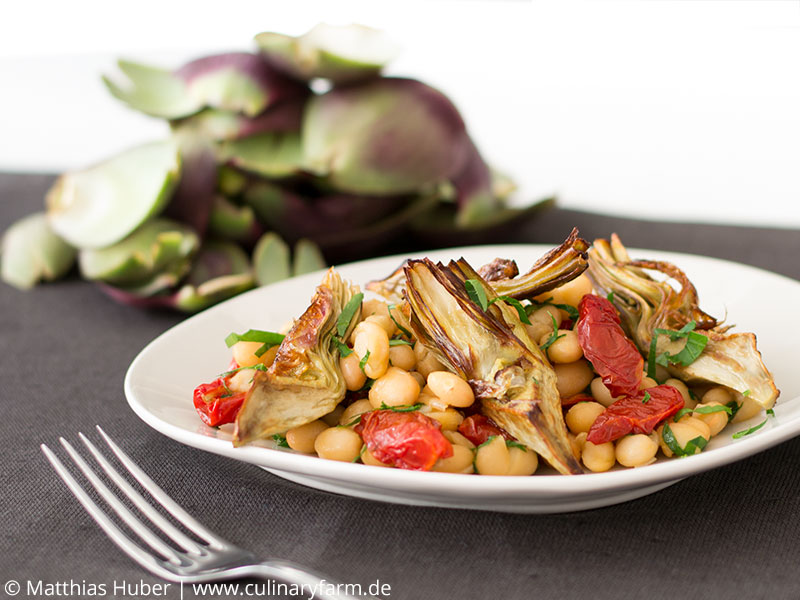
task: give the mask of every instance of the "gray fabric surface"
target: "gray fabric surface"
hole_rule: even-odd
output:
[[[54,474],[38,447],[44,442],[56,448],[59,434],[72,438],[100,423],[165,490],[210,528],[262,556],[282,557],[322,570],[343,581],[367,584],[377,579],[391,585],[391,598],[539,599],[554,598],[795,598],[800,595],[797,568],[800,551],[800,440],[794,440],[730,466],[690,478],[653,495],[613,507],[573,514],[534,516],[397,506],[329,494],[297,486],[249,465],[183,446],[150,429],[129,410],[121,388],[128,364],[147,342],[182,318],[171,313],[142,311],[115,304],[92,286],[73,278],[24,293],[0,284],[0,352],[3,377],[0,461],[2,531],[0,535],[0,587],[9,579],[55,582],[158,582],[121,553],[94,524]],[[641,222],[555,209],[519,229],[503,242],[558,242],[576,224],[587,239],[617,231],[629,245],[705,254],[745,262],[800,279],[800,233],[792,231]],[[0,174],[0,231],[17,218],[40,208],[50,177]]]

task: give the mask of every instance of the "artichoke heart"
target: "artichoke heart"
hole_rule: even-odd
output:
[[[724,386],[747,396],[764,408],[772,408],[779,393],[756,345],[756,336],[752,333],[726,333],[731,327],[721,325],[717,320],[700,309],[697,292],[685,273],[670,263],[645,260],[631,260],[626,249],[617,236],[613,235],[610,240],[595,240],[589,255],[588,275],[598,293],[604,295],[613,292],[613,302],[620,314],[623,327],[644,356],[648,356],[652,339],[656,329],[678,330],[694,320],[697,333],[707,336],[708,342],[698,357],[689,364],[668,364],[667,369],[671,375],[687,382],[711,383]],[[678,283],[679,292],[666,281],[655,280],[647,271],[657,271]],[[657,354],[666,349],[673,350],[666,336],[658,335],[656,341]]]
[[[345,306],[360,290],[344,281],[332,267],[317,288],[310,305],[295,323],[282,342],[273,363],[267,371],[258,371],[236,420],[233,445],[239,446],[283,432],[290,428],[310,422],[332,411],[345,395],[345,383],[338,363],[339,353],[332,341],[337,329],[337,322]],[[360,307],[352,316],[342,337],[346,339],[360,316]]]
[[[539,348],[529,337],[514,308],[502,301],[493,301],[485,311],[469,297],[465,284],[466,279],[476,280],[482,285],[489,301],[498,297],[494,289],[463,259],[445,266],[424,259],[408,261],[405,267],[407,300],[411,308],[411,325],[417,337],[456,373],[468,380],[481,404],[481,411],[526,445],[537,452],[562,474],[575,474],[583,472],[572,453],[562,415],[560,399],[556,386],[556,375]]]

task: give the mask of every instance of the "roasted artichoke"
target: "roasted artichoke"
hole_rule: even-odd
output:
[[[686,340],[670,340],[668,335],[660,334],[656,330],[679,330],[694,321],[696,332],[709,338],[705,347],[696,359],[688,365],[670,362],[666,367],[670,374],[686,382],[712,383],[724,386],[748,397],[765,408],[771,408],[779,394],[772,377],[764,364],[753,333],[727,333],[729,327],[721,325],[718,320],[699,309],[697,292],[685,273],[670,263],[658,261],[631,260],[626,249],[617,236],[613,235],[610,241],[603,239],[596,240],[589,252],[589,268],[587,273],[598,293],[605,295],[612,293],[613,302],[620,314],[623,327],[645,357],[649,355],[654,333],[658,333],[654,350],[659,355],[666,351],[675,356]],[[681,290],[677,291],[667,282],[657,280],[648,275],[648,270],[661,272],[679,284]]]
[[[501,301],[490,302],[498,295],[463,259],[445,266],[423,259],[409,261],[404,268],[406,279],[406,293],[411,310],[411,325],[417,337],[447,365],[455,372],[469,381],[481,403],[481,411],[524,444],[542,456],[562,474],[575,474],[583,472],[572,453],[563,419],[555,373],[536,343],[530,339],[515,309]],[[485,310],[470,298],[465,283],[468,279],[479,282],[491,304]]]
[[[314,295],[310,305],[284,338],[273,363],[267,371],[257,372],[236,420],[233,445],[239,446],[283,432],[293,427],[310,422],[332,411],[345,395],[345,385],[338,362],[339,352],[333,341],[334,335],[346,340],[360,316],[360,294],[358,288],[343,281],[337,272],[330,268]],[[352,299],[357,306],[345,323],[339,318]]]

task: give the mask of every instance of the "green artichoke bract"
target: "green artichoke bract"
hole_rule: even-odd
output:
[[[1,266],[0,273],[4,281],[20,289],[27,289],[32,287],[40,280],[50,281],[59,278],[68,272],[74,263],[76,250],[53,232],[44,213],[35,213],[16,222],[6,231],[2,239]]]
[[[261,133],[295,131],[300,130],[305,102],[304,98],[281,102],[269,108],[257,116],[251,117],[234,112],[220,109],[208,108],[188,117],[171,121],[170,124],[174,132],[182,132],[187,131],[214,141],[234,140]]]
[[[300,135],[295,132],[283,132],[281,133],[264,133],[237,140],[227,142],[221,145],[219,153],[220,160],[243,170],[268,178],[283,178],[297,174],[303,168],[303,155]]]
[[[399,49],[383,32],[361,25],[335,26],[320,24],[305,34],[297,37],[267,31],[256,35],[255,40],[268,62],[278,69],[300,80],[309,81],[315,78],[324,78],[338,84],[352,82],[377,76],[385,65],[398,54]]]
[[[266,285],[289,278],[291,274],[289,246],[275,232],[268,232],[259,239],[253,251],[253,264],[256,281],[259,286]]]
[[[113,244],[124,238],[149,218],[161,212],[168,202],[180,176],[181,164],[177,148],[173,141],[165,141],[146,144],[126,151],[92,167],[60,176],[48,192],[46,198],[49,223],[54,231],[72,245],[81,248],[102,248]]]
[[[305,168],[339,190],[358,194],[399,195],[417,192],[425,187],[449,180],[460,172],[468,157],[471,145],[464,123],[455,106],[440,92],[416,80],[396,78],[380,78],[357,85],[335,88],[310,100],[306,110],[302,132],[302,146]]]
[[[146,223],[125,239],[111,246],[100,249],[83,249],[79,255],[79,264],[82,276],[87,279],[104,281],[115,285],[130,286],[140,285],[172,267],[177,262],[184,262],[195,253],[200,244],[197,234],[187,226],[165,219],[158,218]]]
[[[250,206],[238,206],[223,196],[216,196],[211,210],[209,222],[209,233],[215,237],[224,240],[250,242],[255,238],[260,228],[257,223],[254,211]]]
[[[186,312],[196,312],[252,288],[254,284],[253,272],[247,255],[238,245],[227,242],[211,241],[204,244],[194,261],[186,282],[171,298],[171,305]]]
[[[227,53],[200,58],[190,62],[173,72],[120,59],[118,65],[129,81],[127,87],[120,86],[108,77],[102,78],[110,92],[117,98],[136,110],[158,117],[173,119],[188,117],[206,107],[211,107],[244,114],[251,117],[259,114],[269,106],[291,97],[303,96],[308,93],[306,88],[272,68],[261,56],[247,53]]]

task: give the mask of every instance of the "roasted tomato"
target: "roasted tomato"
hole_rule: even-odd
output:
[[[457,431],[460,433],[474,444],[478,446],[487,441],[490,437],[500,435],[507,440],[514,440],[513,436],[499,427],[484,415],[477,414],[466,417],[459,426]]]
[[[430,470],[439,458],[446,458],[453,455],[452,445],[442,434],[438,422],[418,412],[397,412],[390,410],[376,410],[363,415],[360,422],[354,430],[361,435],[368,449],[377,460],[400,468],[414,470]]]
[[[594,369],[600,376],[613,397],[624,396],[633,396],[638,393],[644,365],[643,359],[635,345],[625,334],[620,324],[620,319],[613,305],[607,299],[587,293],[582,299],[579,306],[580,315],[577,325],[578,340],[586,358],[593,365]]]
[[[628,396],[616,401],[597,417],[590,429],[587,436],[587,441],[598,444],[616,440],[630,433],[650,434],[659,423],[677,413],[684,405],[683,397],[676,388],[666,385],[662,385],[639,391],[635,396]]]
[[[234,394],[229,391],[226,378],[219,378],[212,382],[200,385],[194,390],[193,399],[194,406],[203,422],[210,426],[217,426],[234,421],[244,401],[245,393]]]

